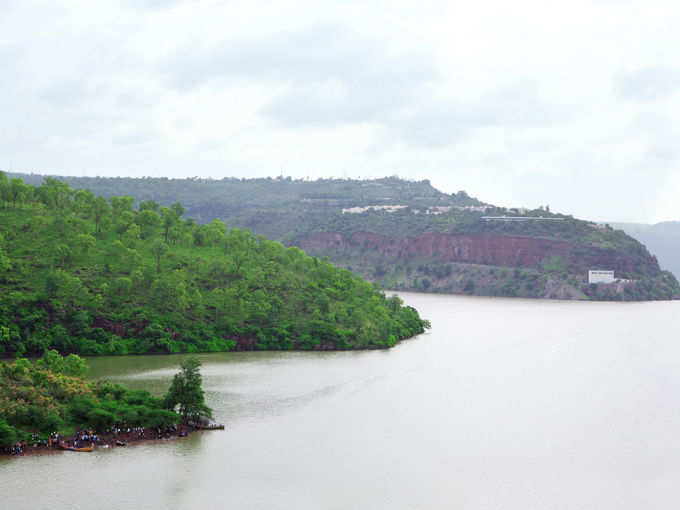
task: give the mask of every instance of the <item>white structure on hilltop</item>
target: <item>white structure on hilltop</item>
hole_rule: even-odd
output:
[[[607,283],[614,283],[615,281],[614,270],[588,270],[588,284]]]

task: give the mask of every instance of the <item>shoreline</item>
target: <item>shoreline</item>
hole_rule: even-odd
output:
[[[166,431],[160,434],[152,428],[145,428],[142,436],[140,432],[132,431],[128,433],[127,431],[116,434],[104,434],[98,435],[98,440],[95,442],[79,441],[79,446],[86,447],[94,443],[94,450],[101,449],[107,449],[124,448],[145,443],[158,443],[185,438],[193,433],[205,430],[215,430],[207,428],[196,428],[187,425],[176,431]],[[63,448],[58,444],[54,444],[50,446],[37,445],[32,442],[26,444],[23,449],[22,453],[16,454],[4,450],[0,451],[0,457],[7,458],[34,456],[53,455],[61,453],[90,453],[67,450]],[[125,443],[123,446],[116,443],[121,442]],[[184,435],[180,434],[184,431]]]

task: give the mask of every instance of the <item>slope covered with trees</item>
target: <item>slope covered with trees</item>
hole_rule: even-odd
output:
[[[39,354],[51,347],[63,353],[106,354],[189,352],[240,349],[345,349],[385,347],[423,331],[425,324],[414,309],[404,306],[398,297],[388,297],[356,275],[320,259],[237,228],[229,229],[218,219],[204,225],[183,217],[185,209],[177,202],[165,208],[150,200],[140,202],[138,209],[132,196],[112,196],[108,200],[87,190],[73,190],[63,181],[47,178],[42,186],[36,187],[0,175],[0,355]]]
[[[254,232],[290,245],[305,234],[325,227],[342,213],[343,209],[358,207],[382,207],[392,205],[407,206],[411,208],[483,206],[483,202],[471,197],[464,190],[454,194],[444,193],[433,187],[429,181],[408,181],[393,177],[370,180],[332,179],[304,180],[287,177],[246,179],[226,178],[220,180],[193,178],[187,179],[143,178],[65,177],[54,177],[67,183],[74,189],[87,189],[105,197],[131,195],[141,201],[152,200],[166,206],[178,201],[186,208],[186,214],[200,223],[208,223],[217,217],[232,227],[249,228]],[[43,182],[43,176],[32,174],[12,174],[37,187]]]
[[[496,207],[473,198],[463,191],[453,194],[442,193],[426,180],[415,182],[392,177],[371,180],[325,179],[310,181],[287,178],[263,179],[233,179],[91,178],[59,177],[73,186],[108,196],[134,192],[140,197],[169,206],[178,200],[186,205],[188,214],[205,223],[217,217],[231,226],[248,229],[291,246],[299,246],[309,254],[328,258],[332,261],[390,289],[487,295],[556,298],[633,300],[668,299],[680,295],[680,286],[672,274],[660,268],[657,261],[642,244],[621,231],[552,212],[547,205],[534,210]],[[587,274],[590,269],[614,270],[620,281],[615,284],[588,285]],[[523,216],[529,220],[505,220],[503,216]],[[36,183],[43,177],[25,175]],[[491,221],[487,216],[501,217]]]

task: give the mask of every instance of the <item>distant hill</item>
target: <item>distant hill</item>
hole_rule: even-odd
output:
[[[540,208],[532,211],[494,206],[471,197],[464,190],[450,195],[439,191],[426,180],[415,182],[392,177],[371,180],[323,179],[312,181],[285,178],[245,179],[227,178],[220,180],[203,179],[59,177],[75,189],[89,189],[106,197],[132,195],[141,200],[153,200],[167,207],[178,200],[186,207],[186,215],[204,224],[218,217],[231,227],[246,228],[289,246],[298,246],[311,255],[324,257],[390,289],[469,294],[574,299],[667,299],[680,294],[680,287],[672,274],[662,271],[657,261],[641,243],[621,231]],[[615,270],[616,277],[629,281],[608,284],[588,285],[587,278],[588,269]],[[43,176],[22,174],[25,181],[38,185]]]
[[[661,266],[674,273],[675,277],[680,277],[680,221],[670,221],[654,224],[622,223],[609,223],[613,227],[623,230],[629,235],[646,245],[649,250],[657,257]]]

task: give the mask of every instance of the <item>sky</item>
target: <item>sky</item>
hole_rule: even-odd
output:
[[[146,0],[47,2],[0,0],[0,170],[81,176],[254,177],[283,175],[298,178],[372,178],[394,175],[413,180],[427,179],[447,193],[462,191],[496,205],[532,207],[548,204],[552,210],[594,220],[653,222],[680,219],[680,154],[678,117],[680,113],[680,2],[619,0],[569,1],[328,1],[200,1]]]

